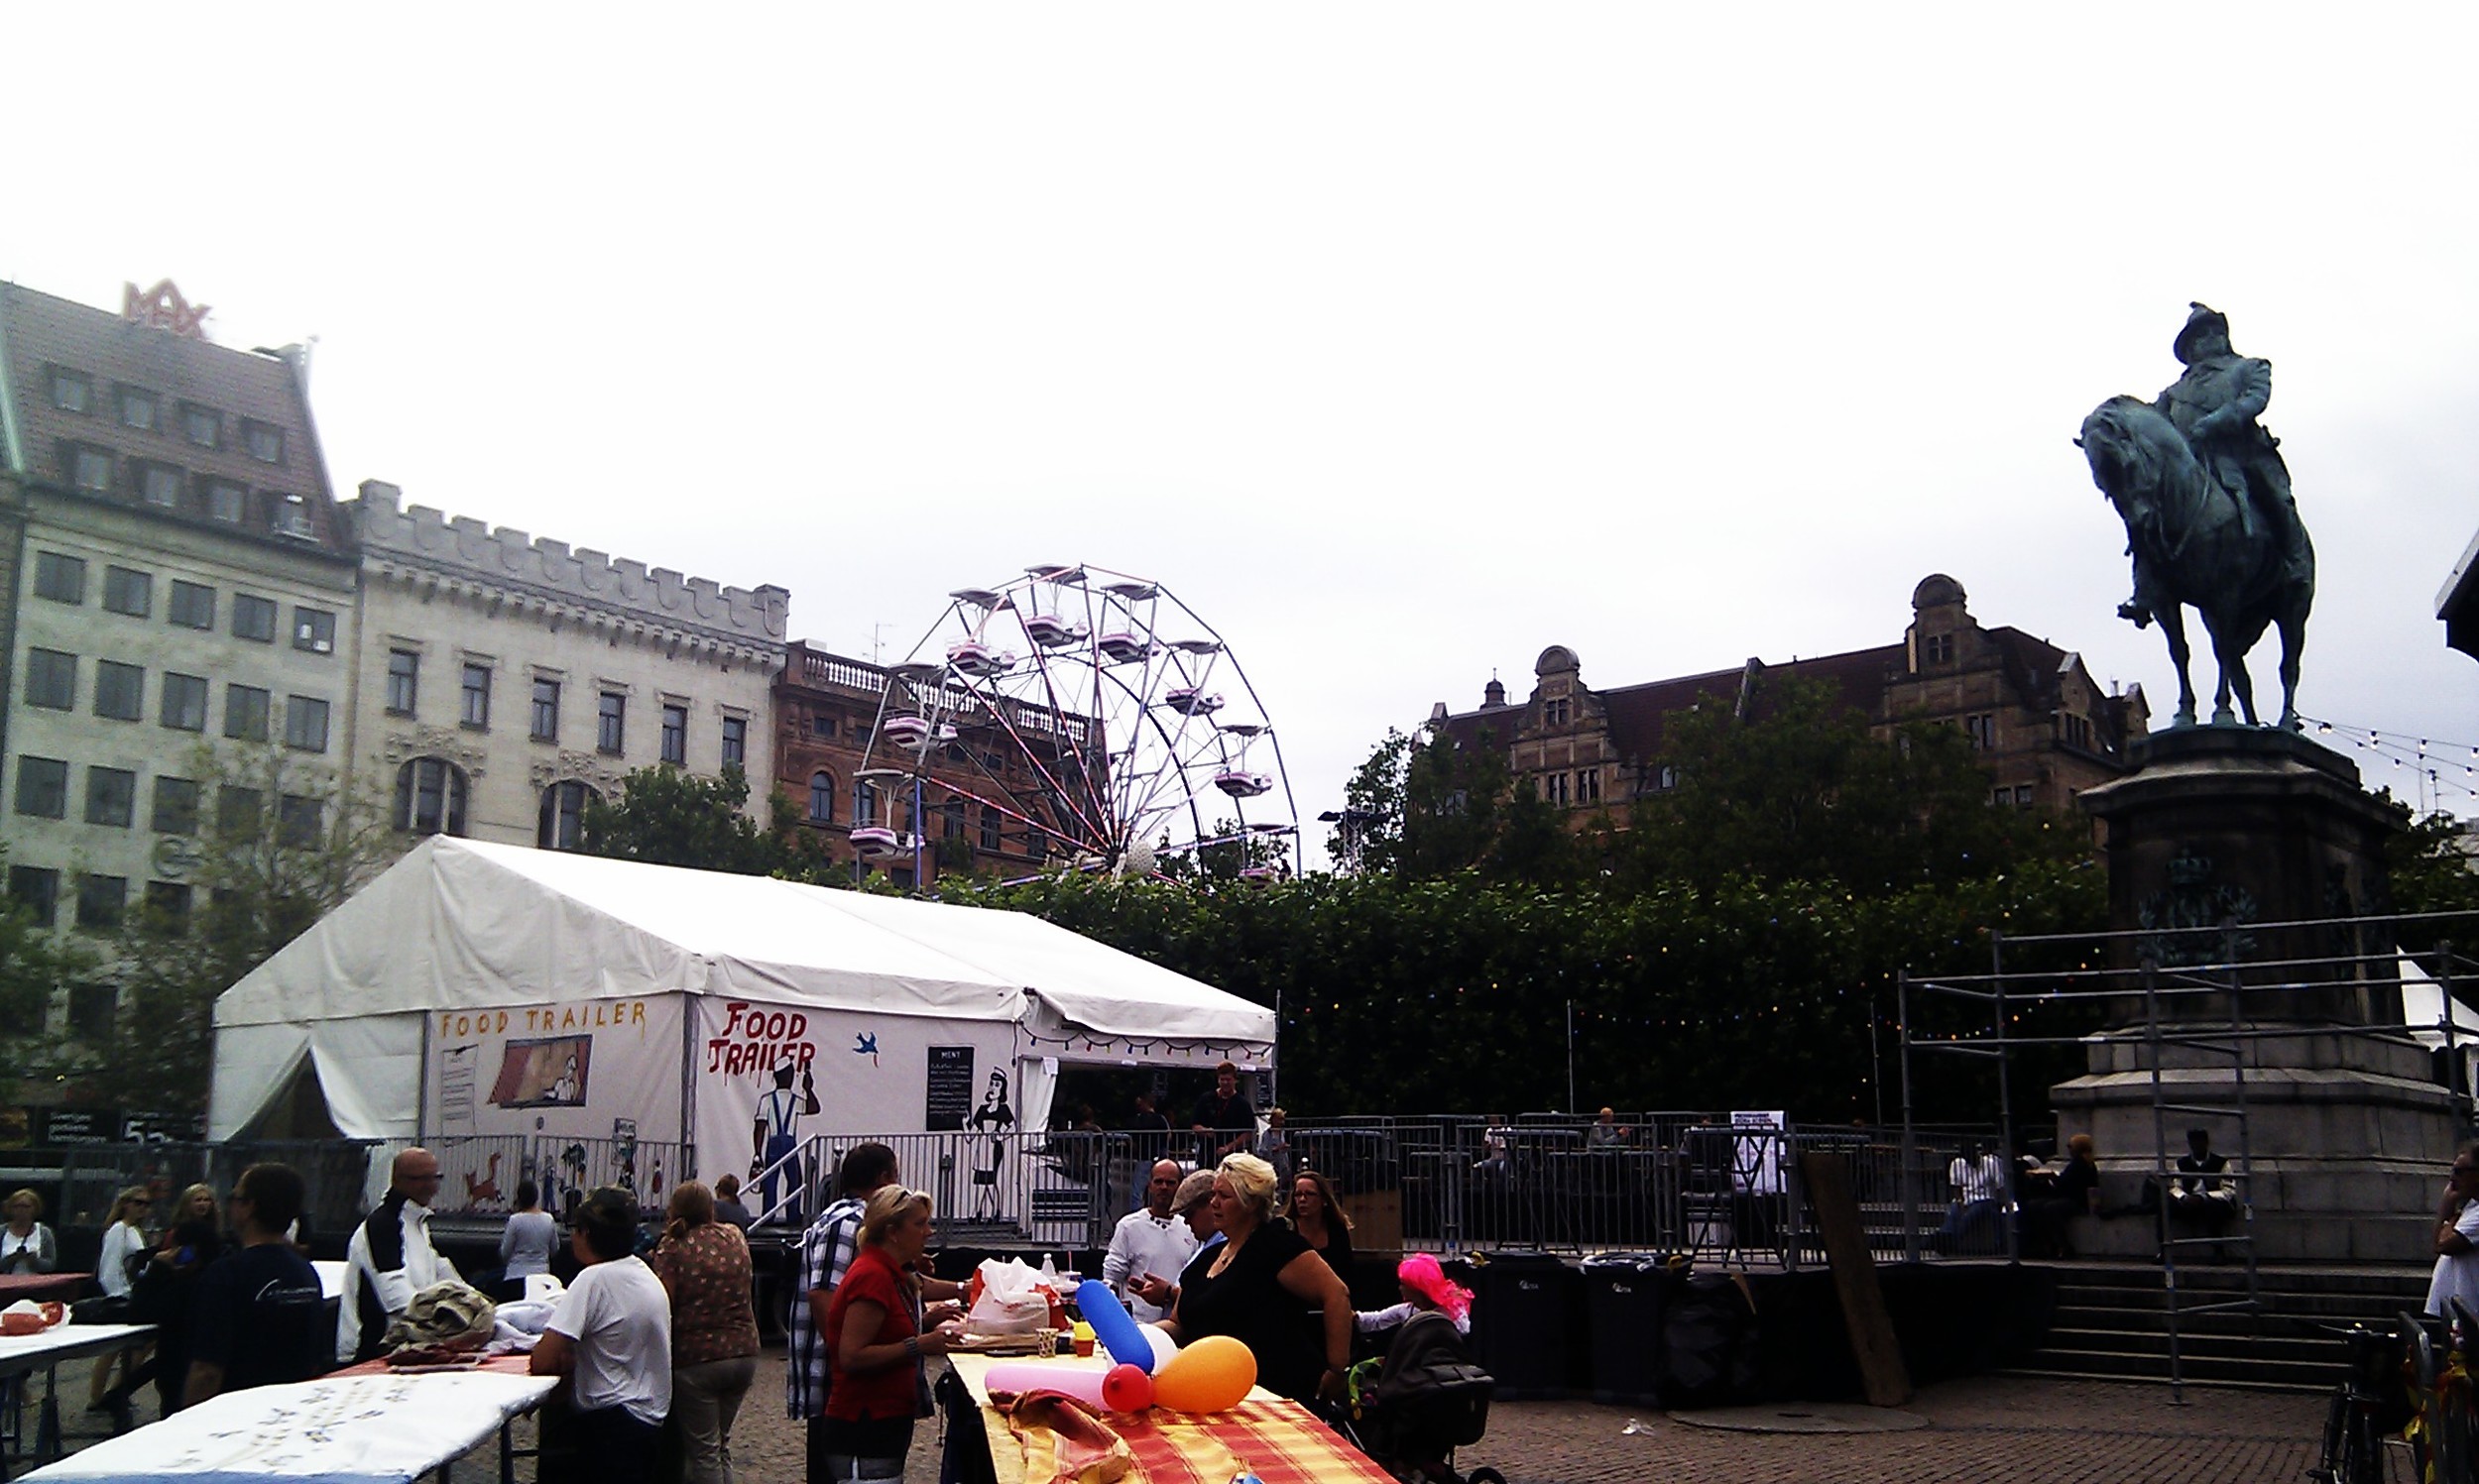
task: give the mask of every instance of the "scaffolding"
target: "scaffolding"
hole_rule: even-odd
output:
[[[2468,1053],[2479,1052],[2479,1018],[2461,1019],[2456,988],[2479,964],[2454,952],[2453,938],[2479,939],[2479,911],[2254,922],[2227,915],[2217,922],[2083,934],[1990,935],[1989,971],[1975,974],[1899,975],[1904,1172],[1918,1179],[1913,1053],[1982,1059],[1995,1066],[2002,1144],[2010,1163],[2019,1155],[2010,1083],[2015,1053],[2037,1047],[2141,1048],[2134,1070],[2147,1072],[2154,1147],[2147,1211],[2157,1220],[2173,1401],[2185,1401],[2182,1331],[2187,1321],[2215,1312],[2261,1313],[2249,1074],[2262,1044],[2324,1037],[2412,1040],[2440,1053],[2457,1138],[2470,1138],[2475,1122]],[[2200,1172],[2178,1170],[2169,1139],[2172,1115],[2206,1121],[2234,1139],[2226,1170],[2202,1177],[2229,1182],[2233,1229],[2221,1234],[2182,1235],[2172,1219],[2181,1181],[2196,1182]],[[2237,1252],[2245,1268],[2243,1298],[2197,1300],[2180,1280],[2180,1254],[2208,1246]],[[2078,1006],[2099,1010],[2105,1025],[2066,1034],[2021,1030],[2026,1012]],[[1938,999],[1985,1008],[1985,1029],[1922,1027],[1914,1010]],[[2433,1024],[2404,1015],[2402,988],[2413,980],[2436,992]],[[2227,1067],[2227,1078],[2205,1082],[2164,1075],[2211,1063]],[[2006,1260],[2022,1260],[2020,1218],[2004,1222]],[[2199,1084],[2219,1094],[2207,1100],[2192,1093]],[[1911,1258],[1920,1256],[1915,1222]]]

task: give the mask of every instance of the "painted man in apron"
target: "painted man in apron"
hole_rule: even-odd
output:
[[[793,1091],[794,1067],[788,1062],[776,1066],[773,1073],[774,1087],[761,1097],[753,1130],[753,1147],[759,1152],[751,1168],[751,1179],[762,1180],[761,1219],[768,1222],[785,1221],[798,1225],[803,1219],[799,1197],[802,1184],[797,1161],[778,1164],[797,1148],[797,1118],[821,1112],[811,1072],[805,1065],[798,1069],[801,1090]],[[780,1211],[774,1210],[779,1181],[792,1192],[792,1200]]]

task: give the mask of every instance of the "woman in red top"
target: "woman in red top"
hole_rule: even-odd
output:
[[[829,1304],[824,1331],[832,1369],[823,1428],[829,1478],[837,1481],[901,1478],[915,1419],[922,1411],[921,1356],[948,1352],[951,1333],[944,1329],[921,1330],[919,1281],[915,1269],[931,1238],[931,1200],[926,1195],[889,1184],[871,1196],[862,1218],[861,1246]]]

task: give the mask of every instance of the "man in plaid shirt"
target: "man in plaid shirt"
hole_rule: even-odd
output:
[[[898,1181],[897,1160],[889,1145],[865,1141],[846,1152],[838,1173],[838,1197],[804,1232],[801,1245],[800,1281],[790,1303],[786,1372],[787,1415],[806,1424],[807,1476],[812,1484],[826,1484],[823,1414],[832,1375],[822,1320],[833,1292],[854,1260],[865,1208],[872,1194]],[[964,1286],[928,1277],[921,1288],[925,1298],[961,1299]]]

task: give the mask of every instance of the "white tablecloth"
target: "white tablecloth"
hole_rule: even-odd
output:
[[[556,1384],[555,1378],[478,1372],[345,1377],[225,1394],[150,1426],[99,1443],[25,1476],[27,1480],[143,1481],[170,1478],[184,1484],[260,1484],[272,1479],[314,1479],[342,1484],[404,1484],[487,1441],[503,1423],[539,1405]]]
[[[18,1374],[145,1338],[153,1333],[152,1325],[66,1323],[32,1335],[0,1336],[0,1375]]]

